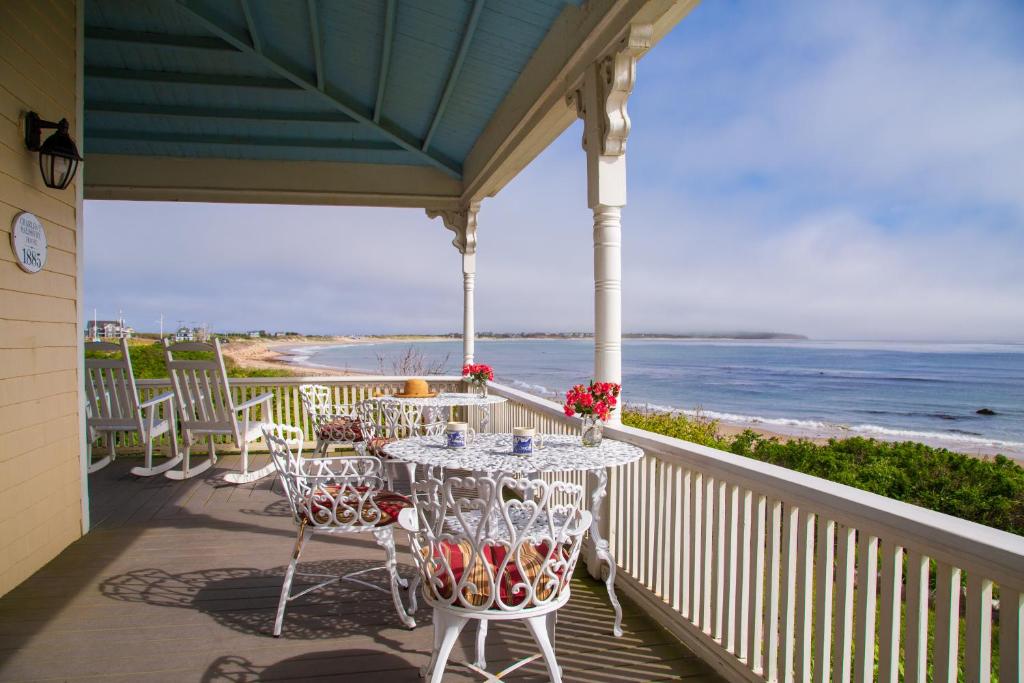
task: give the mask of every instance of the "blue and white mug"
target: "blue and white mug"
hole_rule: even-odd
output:
[[[536,432],[535,428],[521,427],[513,428],[512,443],[512,453],[518,455],[529,455],[533,453],[535,449],[543,448],[543,436]]]
[[[445,443],[448,448],[465,448],[468,444],[472,442],[476,432],[468,426],[466,422],[448,422],[445,429]]]

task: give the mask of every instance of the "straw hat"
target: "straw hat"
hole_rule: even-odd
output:
[[[438,392],[429,390],[429,385],[425,380],[417,378],[412,378],[405,381],[404,387],[402,392],[393,395],[401,398],[423,398],[436,396]]]

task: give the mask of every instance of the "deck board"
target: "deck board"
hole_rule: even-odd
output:
[[[178,483],[159,477],[138,480],[128,472],[137,461],[124,458],[90,477],[93,530],[0,601],[0,681],[262,681],[267,680],[416,681],[431,652],[430,610],[420,606],[417,629],[409,631],[399,623],[388,596],[356,585],[336,585],[301,598],[290,606],[281,639],[270,637],[280,582],[294,540],[294,527],[279,486],[272,478],[238,487],[222,484],[218,475],[237,464],[237,456],[228,456],[202,477]],[[574,580],[572,600],[559,614],[557,650],[567,681],[608,682],[660,680],[719,681],[710,668],[626,600],[623,639],[610,636],[611,609],[600,584],[583,576]],[[318,573],[346,572],[380,563],[383,554],[370,537],[316,538],[304,554],[304,569]],[[536,651],[522,624],[498,622],[490,629],[487,651],[489,667],[494,671]],[[542,667],[534,662],[507,680],[546,680]],[[479,680],[466,669],[451,662],[444,679],[458,682]],[[466,633],[450,661],[465,661],[472,657],[472,633]],[[407,576],[413,571],[407,557],[400,569]]]

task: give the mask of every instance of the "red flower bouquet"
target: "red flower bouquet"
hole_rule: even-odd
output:
[[[465,364],[462,370],[462,376],[474,383],[482,385],[487,381],[493,381],[494,377],[493,369],[489,365],[483,364]]]
[[[570,417],[577,414],[584,417],[590,416],[607,422],[611,412],[616,406],[621,389],[621,385],[615,383],[591,381],[589,386],[577,385],[567,392],[564,407],[565,414]]]

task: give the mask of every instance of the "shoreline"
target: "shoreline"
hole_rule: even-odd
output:
[[[231,342],[223,347],[225,356],[232,358],[239,366],[247,368],[285,370],[295,376],[345,377],[381,374],[375,371],[348,369],[319,365],[307,362],[308,356],[300,352],[303,347],[380,344],[410,342],[434,342],[453,341],[452,338],[405,335],[393,337],[367,337],[327,336],[314,339],[304,338],[241,340]],[[977,445],[971,447],[952,445],[939,438],[886,438],[882,435],[861,433],[839,425],[832,429],[812,429],[793,426],[792,430],[762,427],[755,422],[743,422],[718,419],[718,431],[723,437],[734,437],[747,429],[767,438],[774,438],[782,442],[804,439],[818,444],[825,444],[831,439],[861,437],[890,442],[912,441],[935,447],[940,447],[982,459],[989,459],[999,453],[1024,465],[1024,453],[1009,452],[1005,447]],[[530,337],[514,339],[528,341]]]

